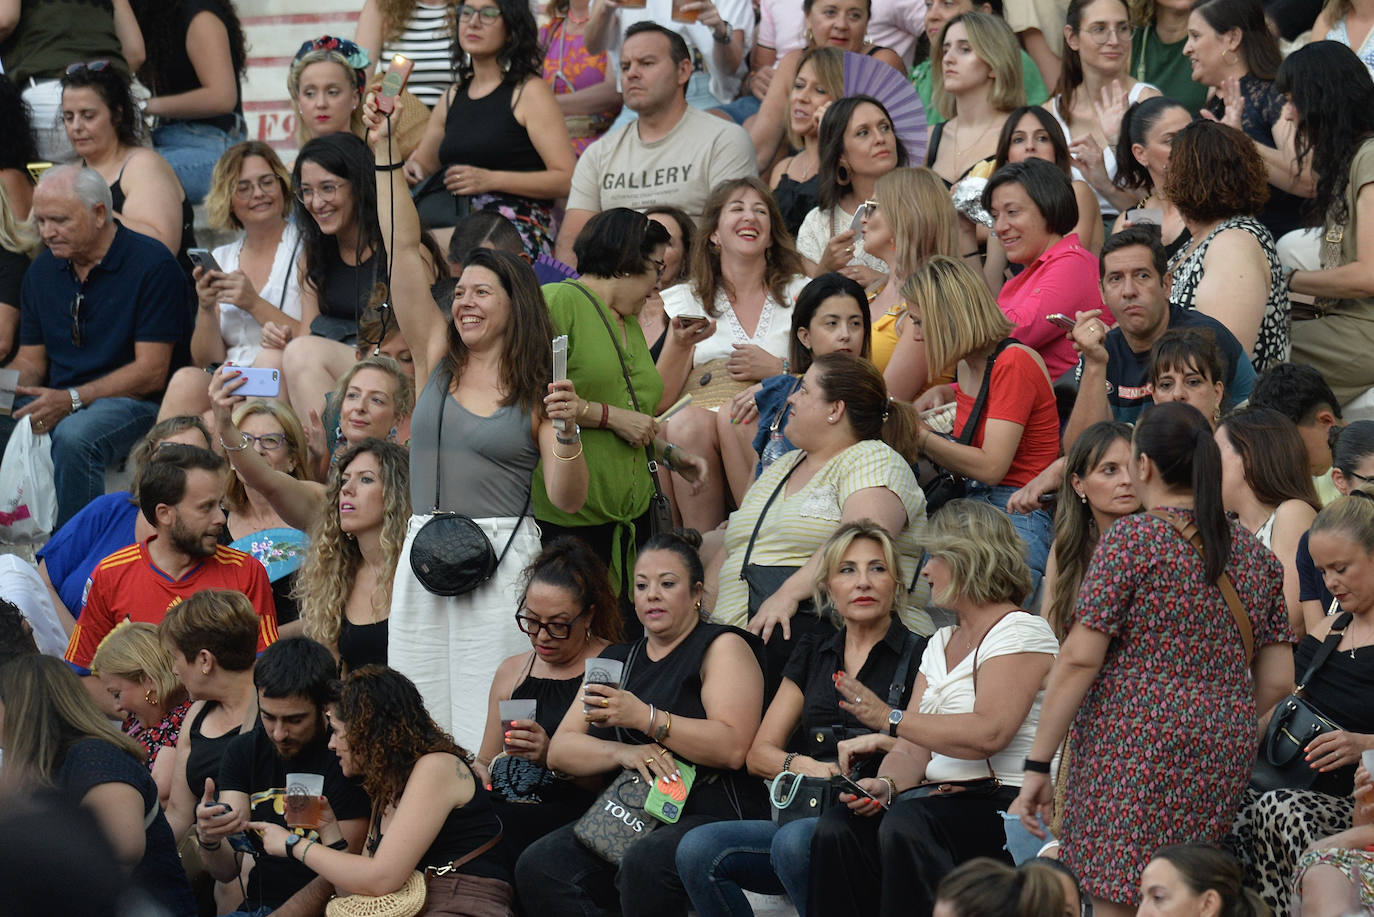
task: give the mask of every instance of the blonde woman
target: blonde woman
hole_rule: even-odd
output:
[[[971,11],[948,20],[931,52],[941,56],[942,67],[932,69],[932,101],[947,120],[931,130],[926,163],[950,186],[970,174],[985,178],[991,171],[990,160],[995,156],[999,130],[1009,112],[1026,103],[1019,45],[1010,28],[1000,17]]]
[[[313,438],[311,445],[318,458],[329,456],[331,461],[346,447],[373,438],[404,444],[409,441],[409,422],[416,398],[412,365],[407,373],[398,362],[388,356],[374,355],[361,358],[341,376],[334,390],[327,398],[324,415],[331,422],[325,425],[313,410],[309,419]],[[328,474],[328,466],[324,464],[318,469],[320,478]],[[324,449],[320,447],[319,438],[322,431],[324,438]]]
[[[283,628],[286,636],[295,636],[300,632],[299,611],[293,592],[296,573],[304,557],[307,540],[304,532],[286,523],[261,491],[247,485],[239,472],[235,471],[229,476],[225,489],[226,529],[234,548],[251,554],[267,568],[278,617],[279,635]],[[251,441],[251,448],[271,468],[298,481],[310,481],[310,465],[305,433],[291,409],[281,401],[254,401],[239,405],[233,412],[233,426]]]
[[[794,78],[787,85],[785,121],[780,111],[778,117],[785,125],[785,134],[789,147],[797,152],[778,161],[770,176],[770,185],[789,232],[795,237],[807,215],[818,204],[820,163],[819,138],[821,117],[828,104],[843,97],[843,52],[837,48],[819,47],[800,52]],[[780,90],[773,90],[769,96],[780,95]]]
[[[165,804],[170,795],[175,766],[175,745],[191,702],[184,687],[173,673],[171,656],[159,640],[156,625],[144,622],[123,621],[99,643],[91,667],[92,673],[114,700],[116,712],[123,716],[122,731],[141,745],[147,755],[147,765],[157,786],[160,800]],[[174,749],[168,754],[160,754],[166,748]]]
[[[297,580],[296,597],[299,602],[305,635],[331,648],[348,672],[370,663],[385,665],[392,586],[410,515],[409,456],[405,449],[372,438],[345,450],[330,472],[325,511],[312,531],[310,545]]]
[[[928,168],[900,168],[882,177],[875,185],[874,199],[863,204],[865,245],[868,253],[887,262],[887,279],[870,301],[873,361],[884,374],[891,396],[908,402],[928,386],[924,349],[905,329],[906,306],[901,294],[902,282],[930,258],[939,255],[954,257],[957,253],[958,237],[957,213],[939,176]]]
[[[367,52],[352,41],[327,35],[302,43],[296,54],[288,73],[287,88],[297,114],[296,139],[299,147],[320,136],[347,131],[359,136],[363,135],[361,112],[362,91],[371,61]]]
[[[17,345],[17,335],[20,313],[20,287],[32,255],[38,247],[38,236],[29,222],[19,220],[4,185],[0,182],[0,361],[6,360]]]

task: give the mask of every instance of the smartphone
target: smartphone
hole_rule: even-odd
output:
[[[842,790],[860,797],[868,799],[879,805],[883,810],[889,807],[847,775],[841,774],[834,779],[840,784]]]
[[[225,273],[208,249],[200,248],[187,248],[187,255],[190,261],[196,266],[201,267],[205,272],[213,271]]]
[[[552,355],[553,363],[552,382],[564,381],[567,377],[567,362],[568,336],[564,334],[552,338]],[[566,433],[568,429],[567,421],[561,420],[555,420],[554,425],[559,432]]]
[[[1052,313],[1045,316],[1046,320],[1057,326],[1067,330],[1072,330],[1076,324],[1075,320],[1061,313]]]
[[[679,819],[695,778],[695,767],[686,761],[679,760],[675,763],[679,772],[679,781],[670,781],[663,777],[659,777],[651,788],[644,804],[645,811],[664,823],[675,824]]]
[[[861,205],[852,219],[850,228],[854,233],[854,242],[862,242],[864,235],[864,221],[867,211],[866,206]]]
[[[280,370],[269,368],[243,367],[234,367],[247,381],[232,394],[246,397],[275,398],[280,392]]]
[[[1163,212],[1161,208],[1131,208],[1125,212],[1124,219],[1133,225],[1149,225],[1162,226]]]
[[[389,114],[394,110],[395,100],[404,89],[414,65],[412,60],[398,54],[393,56],[381,83],[380,90],[375,99],[375,103],[379,111],[385,114]]]
[[[234,851],[247,855],[254,856],[258,856],[260,852],[255,845],[251,837],[246,833],[241,832],[232,835],[228,835],[225,839]]]

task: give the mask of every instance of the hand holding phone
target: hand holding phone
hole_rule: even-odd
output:
[[[564,334],[552,339],[552,359],[553,365],[552,382],[564,381],[567,377],[567,364],[568,336]],[[553,420],[554,426],[561,433],[567,433],[569,429],[568,421],[562,420]]]
[[[380,86],[380,90],[375,99],[375,104],[378,111],[388,115],[394,111],[396,99],[404,89],[414,65],[413,61],[397,53],[392,59]]]
[[[216,272],[225,273],[212,254],[209,249],[192,247],[187,249],[187,257],[194,265],[200,267],[205,272],[215,271]]]
[[[1046,320],[1055,325],[1066,330],[1071,330],[1076,326],[1076,321],[1063,313],[1052,313],[1045,316]]]

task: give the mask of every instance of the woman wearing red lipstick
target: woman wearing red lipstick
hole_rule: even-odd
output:
[[[370,63],[368,53],[349,40],[325,35],[301,44],[288,72],[287,89],[297,114],[296,140],[302,147],[311,140],[331,133],[348,132],[361,136],[363,132],[361,117],[361,95]]]
[[[552,541],[525,571],[526,586],[515,616],[517,627],[528,636],[533,650],[508,657],[498,668],[490,689],[486,727],[473,769],[494,791],[493,799],[504,826],[503,844],[513,860],[531,843],[580,816],[594,800],[598,787],[570,779],[547,768],[549,740],[578,696],[587,661],[624,638],[619,606],[604,563],[581,538],[562,536]],[[523,698],[536,702],[534,716],[506,723],[500,715],[500,701]]]

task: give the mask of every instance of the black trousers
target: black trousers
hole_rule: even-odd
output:
[[[518,860],[515,873],[517,893],[523,913],[543,917],[610,917],[618,912],[626,917],[686,917],[690,902],[677,871],[675,859],[678,844],[689,829],[718,820],[710,816],[685,815],[674,825],[661,825],[630,848],[618,869],[581,844],[574,835],[572,824],[555,831],[528,847]]]
[[[813,837],[808,917],[851,917],[856,914],[880,917],[927,917],[932,913],[939,883],[957,865],[982,855],[1012,863],[1005,849],[1003,822],[997,812],[1005,810],[1020,792],[1018,787],[1000,787],[986,791],[973,791],[945,796],[899,799],[888,812],[868,817],[857,816],[845,806],[832,806],[821,817]]]

